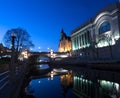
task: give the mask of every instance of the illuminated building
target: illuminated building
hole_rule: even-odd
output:
[[[60,44],[59,42],[59,47],[58,51],[61,52],[69,52],[71,49],[71,41],[70,37],[68,37],[65,33],[63,29],[62,29],[61,33]]]
[[[108,59],[112,58],[119,59],[118,53],[119,55],[120,53],[120,3],[114,3],[114,4],[107,6],[99,11],[97,15],[75,29],[71,32],[71,36],[72,48],[72,55],[82,57],[88,59],[93,59],[97,58],[102,59]]]

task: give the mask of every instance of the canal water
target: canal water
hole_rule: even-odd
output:
[[[52,79],[48,77],[47,78],[43,78],[35,79],[31,80],[28,87],[27,88],[27,89],[29,93],[29,94],[33,94],[35,97],[36,98],[73,98],[72,85],[73,84],[69,84],[68,81],[67,81],[62,78],[66,77],[62,75],[60,76],[54,76]]]
[[[25,88],[27,93],[27,94],[35,96],[35,98],[120,98],[120,73],[118,72],[105,71],[101,70],[97,70],[82,68],[72,68],[72,70],[68,69],[70,70],[68,73],[59,75],[54,75],[46,77],[32,79],[29,83],[27,87]]]

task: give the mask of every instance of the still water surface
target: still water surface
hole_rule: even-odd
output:
[[[118,72],[105,71],[97,70],[75,68],[75,70],[71,73],[73,74],[68,73],[68,74],[56,76],[50,77],[40,78],[36,79],[32,79],[29,83],[28,87],[27,88],[28,93],[34,95],[35,97],[36,98],[120,98],[120,73]]]
[[[65,77],[67,76],[68,78],[68,75],[63,75],[59,76],[55,76],[52,78],[42,78],[30,80],[32,81],[29,83],[28,89],[27,87],[29,93],[33,94],[36,98],[73,98],[72,83],[68,81],[67,81]]]

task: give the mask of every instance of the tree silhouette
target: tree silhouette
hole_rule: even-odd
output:
[[[7,48],[11,48],[12,37],[11,37],[13,33],[15,36],[15,42],[14,45],[15,43],[15,48],[16,52],[19,52],[21,48],[24,49],[29,49],[29,48],[34,46],[31,40],[30,41],[30,36],[28,32],[25,30],[21,28],[13,28],[15,29],[8,30],[4,36],[3,40],[5,45]]]
[[[106,41],[108,44],[109,51],[110,53],[111,59],[113,59],[112,46],[113,41],[116,42],[116,40],[113,34],[111,33],[107,34],[105,34],[102,36],[102,40]]]
[[[103,41],[107,43],[108,44],[104,47],[108,47],[108,49],[110,53],[109,52],[111,59],[113,59],[113,55],[112,46],[116,43],[117,39],[115,37],[114,33],[105,33],[107,34],[103,34],[103,35],[98,37],[98,40],[95,44],[99,49],[98,44],[102,42],[103,42]],[[98,49],[96,50],[98,51]],[[100,52],[98,52],[98,53],[99,53]]]

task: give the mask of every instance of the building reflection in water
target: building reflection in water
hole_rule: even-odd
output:
[[[72,88],[73,84],[73,77],[71,73],[67,73],[69,74],[61,75],[60,78],[60,82],[62,87],[62,91],[64,98],[65,98],[67,93],[70,88]]]
[[[74,76],[73,90],[74,94],[80,98],[120,98],[120,85],[118,83],[104,80],[99,80],[95,81],[93,80],[89,80],[85,78],[81,75],[82,76]]]
[[[51,71],[51,75],[50,78],[46,77],[44,78],[34,79],[30,82],[29,87],[27,87],[29,93],[33,95],[37,96],[37,98],[50,98],[49,96],[51,95],[51,98],[116,98],[120,98],[120,73],[107,71],[90,70],[84,69],[86,70],[81,69],[80,71],[80,68],[78,72],[74,71],[74,74],[73,72],[69,72],[66,74],[57,76],[53,76],[55,75],[53,71]],[[51,92],[48,92],[49,91]],[[43,97],[44,96],[46,97]],[[59,96],[61,97],[58,97]]]

